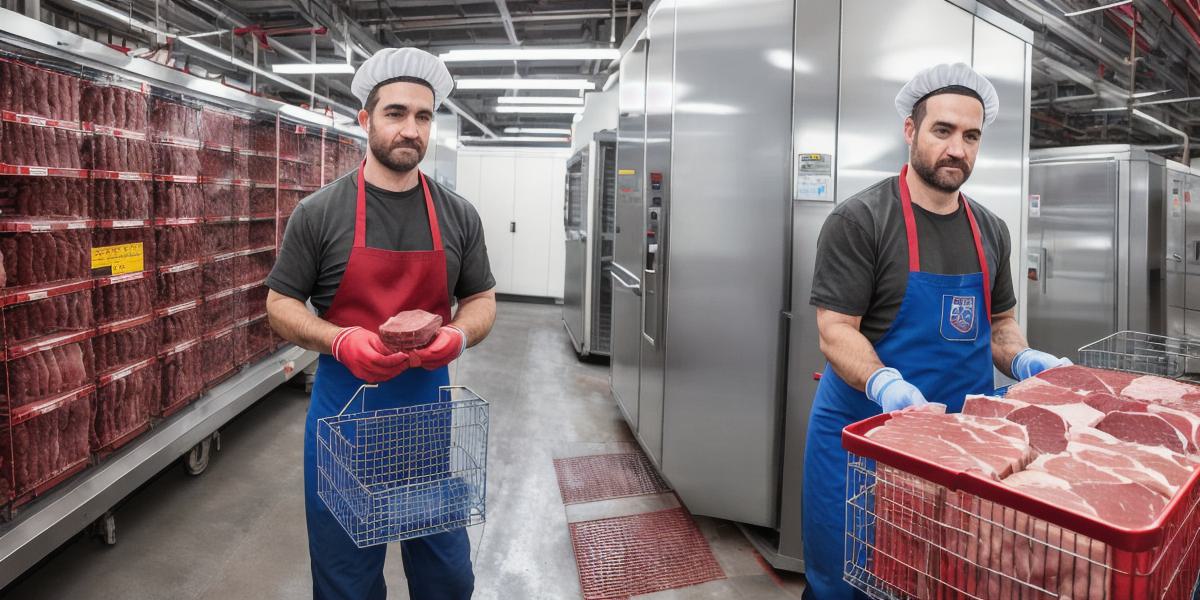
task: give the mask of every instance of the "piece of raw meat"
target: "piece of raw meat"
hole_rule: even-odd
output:
[[[997,397],[977,395],[966,396],[961,414],[984,417],[1003,418],[1015,410],[1027,406],[1028,403],[1008,397]]]
[[[947,468],[963,471],[976,471],[989,477],[1003,477],[1022,468],[1032,457],[1031,447],[1024,437],[1024,430],[1007,421],[954,414],[939,414],[920,412],[902,413],[895,414],[884,426],[871,430],[866,436],[880,445],[939,464]]]
[[[1096,429],[1110,434],[1123,441],[1153,446],[1161,446],[1179,453],[1185,452],[1188,447],[1188,440],[1169,423],[1157,414],[1125,412],[1115,412],[1107,415],[1096,425]]]
[[[1087,405],[1105,414],[1118,411],[1133,412],[1146,412],[1149,406],[1148,402],[1121,397],[1109,393],[1099,392],[1094,392],[1087,395],[1084,400]]]
[[[1049,404],[1067,404],[1079,402],[1084,400],[1086,393],[1078,393],[1072,390],[1051,383],[1037,376],[1029,378],[1011,386],[1005,396],[1007,398],[1020,400],[1032,404],[1044,405]]]
[[[422,310],[403,311],[392,317],[380,326],[379,333],[384,343],[394,352],[398,352],[423,347],[431,341],[442,324],[442,317]]]
[[[1200,391],[1196,386],[1161,377],[1145,375],[1133,380],[1130,384],[1120,391],[1121,395],[1128,398],[1153,402],[1158,401],[1169,401],[1182,399],[1185,395]]]
[[[1031,446],[1039,452],[1057,453],[1063,451],[1066,447],[1067,422],[1059,415],[1043,406],[1030,405],[1010,412],[1005,418],[1010,421],[1024,426],[1028,432]]]

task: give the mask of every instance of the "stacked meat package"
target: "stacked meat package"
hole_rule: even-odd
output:
[[[250,114],[80,67],[9,54],[0,51],[0,518],[117,449],[280,344],[266,320],[264,280],[273,264],[280,226],[280,124],[277,117]],[[339,153],[351,158],[358,147],[317,128],[284,124],[287,164],[284,204],[289,214],[299,200],[329,180]]]
[[[965,596],[998,599],[1071,598],[1081,600],[1136,598],[1189,597],[1200,563],[1183,563],[1182,551],[1196,536],[1197,472],[1200,468],[1200,386],[1154,376],[1073,366],[1052,369],[1012,386],[1004,397],[968,396],[961,414],[915,411],[896,413],[887,422],[864,433],[868,442],[890,452],[935,463],[939,472],[968,473],[982,478],[984,491],[947,489],[913,473],[880,464],[875,474],[874,576],[896,590],[918,598],[944,597],[950,587]],[[1059,524],[1027,514],[1031,506],[1051,506]],[[1190,568],[1190,580],[1171,583],[1171,571]],[[1182,586],[1173,594],[1155,595],[1173,585]],[[1145,542],[1160,531],[1166,531],[1153,543]]]

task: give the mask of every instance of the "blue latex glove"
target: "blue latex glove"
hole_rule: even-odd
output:
[[[1035,376],[1043,371],[1056,367],[1072,365],[1072,361],[1067,358],[1062,358],[1030,348],[1026,348],[1017,354],[1012,361],[1011,370],[1013,377],[1019,381]]]
[[[913,406],[920,406],[928,403],[919,389],[904,380],[900,373],[894,368],[883,367],[872,374],[866,385],[866,396],[872,401],[880,405],[884,412],[890,412],[904,409]]]

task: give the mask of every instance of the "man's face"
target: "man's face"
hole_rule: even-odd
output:
[[[376,160],[394,171],[407,172],[416,167],[424,157],[427,147],[433,119],[433,92],[427,87],[417,83],[405,82],[394,82],[377,89],[378,100],[370,112],[364,109],[359,114],[359,123],[368,134],[369,147]]]
[[[982,104],[974,97],[950,93],[945,93],[929,97],[925,102],[925,113],[919,125],[911,116],[905,122],[905,140],[910,146],[910,163],[918,175],[930,186],[947,193],[956,192],[968,179],[973,169],[980,145],[982,125],[984,117]]]

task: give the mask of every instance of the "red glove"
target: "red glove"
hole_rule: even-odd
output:
[[[426,346],[422,348],[411,350],[409,354],[411,366],[420,366],[428,370],[434,370],[445,366],[460,356],[466,348],[466,336],[462,330],[454,326],[442,326],[438,331],[433,340]]]
[[[348,327],[338,333],[332,344],[332,351],[334,358],[344,365],[357,377],[371,383],[376,383],[392,379],[408,368],[410,359],[408,355],[402,352],[393,353],[384,344],[378,334],[359,327]]]

